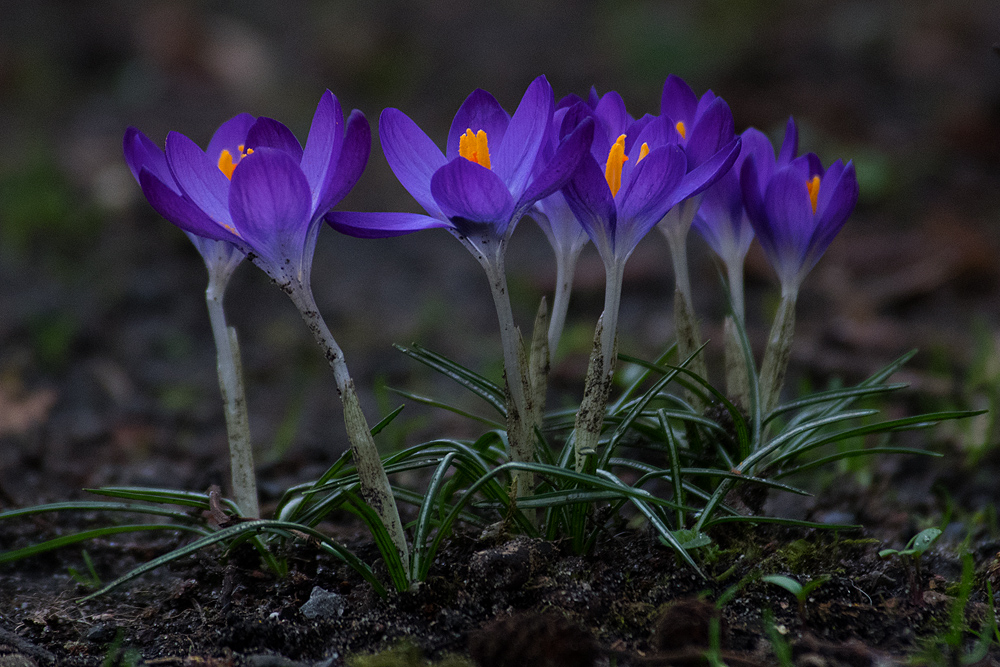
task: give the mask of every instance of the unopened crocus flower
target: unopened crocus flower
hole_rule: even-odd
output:
[[[778,275],[782,294],[781,303],[772,328],[761,369],[761,399],[763,408],[768,411],[776,406],[788,361],[794,325],[794,310],[800,283],[820,258],[845,223],[857,201],[859,189],[853,163],[837,160],[825,170],[817,156],[811,153],[791,160],[784,164],[769,150],[749,157],[741,169],[740,176],[746,212],[765,253]],[[790,122],[785,144],[789,144],[788,135],[794,132],[794,124]]]
[[[514,114],[510,117],[493,96],[482,90],[476,90],[466,99],[453,120],[444,153],[405,113],[391,107],[382,112],[379,127],[380,139],[388,163],[399,180],[427,213],[331,213],[327,219],[334,228],[353,236],[373,238],[394,236],[431,228],[445,228],[471,251],[487,273],[500,323],[507,386],[511,399],[508,409],[509,434],[513,460],[528,461],[533,458],[533,433],[526,420],[532,413],[520,334],[514,323],[506,283],[504,260],[507,243],[519,219],[540,199],[558,190],[571,176],[590,143],[593,129],[586,119],[565,136],[550,157],[543,152],[554,109],[553,91],[543,75],[531,82]],[[528,475],[517,478],[518,494],[528,493]]]
[[[722,151],[727,151],[735,136],[734,120],[728,105],[710,90],[698,98],[689,86],[679,77],[671,74],[665,82],[661,99],[661,116],[668,118],[675,129],[679,145],[683,148],[687,161],[687,170],[694,171],[701,169]],[[668,241],[675,275],[674,317],[679,351],[682,359],[689,357],[701,344],[696,318],[694,313],[686,251],[686,238],[701,201],[700,192],[696,192],[666,213],[658,225]],[[699,357],[692,361],[691,370],[702,376],[706,375],[703,358]],[[724,174],[724,170],[716,172],[709,185]]]
[[[595,342],[594,373],[589,372],[585,394],[588,405],[578,415],[576,435],[578,458],[592,450],[599,436],[615,359],[614,354],[618,312],[625,264],[641,239],[654,228],[667,212],[684,200],[702,191],[718,178],[719,172],[729,169],[739,150],[739,141],[734,138],[726,150],[719,151],[696,169],[688,171],[688,160],[677,140],[677,129],[670,118],[648,116],[635,120],[626,111],[624,102],[616,92],[604,94],[593,108],[582,102],[572,107],[568,115],[592,115],[597,123],[591,150],[563,190],[568,205],[593,242],[605,266],[606,276],[605,306]]]
[[[179,132],[168,133],[164,153],[134,127],[127,130],[125,146],[126,159],[154,210],[188,233],[235,246],[263,271],[293,300],[331,365],[343,403],[349,437],[365,500],[377,511],[407,568],[408,549],[391,490],[341,351],[318,310],[311,290],[310,275],[317,236],[325,214],[349,192],[365,167],[370,149],[370,129],[362,113],[354,110],[345,123],[338,99],[327,90],[319,102],[304,149],[289,129],[273,119],[242,114],[221,125],[205,151]]]

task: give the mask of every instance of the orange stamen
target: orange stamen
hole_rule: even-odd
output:
[[[227,178],[231,180],[234,169],[240,160],[248,155],[253,153],[253,149],[245,150],[242,144],[237,147],[239,152],[239,157],[234,160],[232,154],[226,149],[222,150],[218,162],[218,167]]]
[[[610,149],[608,158],[606,163],[605,176],[613,196],[615,196],[621,187],[621,180],[623,164],[629,159],[624,153],[624,144],[626,135],[622,134],[618,138],[615,143]]]
[[[821,179],[819,175],[814,175],[812,179],[807,182],[807,186],[813,213],[816,213]]]
[[[686,139],[686,127],[684,121],[678,121],[675,126],[676,130],[680,135],[682,139]]]
[[[468,128],[464,134],[460,136],[459,155],[490,170],[491,166],[488,145],[487,136],[484,130],[480,130],[476,133],[472,132],[471,128]]]
[[[648,155],[650,151],[648,143],[644,142],[641,146],[639,155],[637,159],[637,164]]]

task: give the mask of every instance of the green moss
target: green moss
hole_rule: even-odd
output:
[[[377,653],[351,656],[346,659],[347,667],[475,667],[469,659],[455,655],[446,655],[436,661],[431,661],[425,658],[420,647],[408,640],[404,640],[396,645]]]

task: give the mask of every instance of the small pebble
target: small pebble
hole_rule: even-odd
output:
[[[316,585],[312,591],[309,600],[300,607],[300,612],[307,618],[312,619],[316,618],[327,619],[341,616],[344,611],[345,605],[343,597],[339,594],[330,592]]]

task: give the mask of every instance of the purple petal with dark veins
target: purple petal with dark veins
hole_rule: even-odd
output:
[[[437,171],[431,179],[431,191],[442,211],[461,232],[462,227],[471,223],[478,227],[484,224],[494,227],[497,237],[502,237],[509,226],[514,209],[514,202],[506,185],[494,172],[459,156]]]
[[[591,155],[584,155],[577,170],[564,187],[562,191],[568,205],[597,248],[600,255],[606,263],[613,261],[615,252],[615,231],[617,223],[617,209],[603,171]]]
[[[380,140],[383,151],[390,167],[402,185],[431,216],[445,218],[431,194],[430,184],[433,174],[447,163],[445,156],[429,137],[407,116],[396,108],[386,108],[381,115],[379,125]]]
[[[336,169],[340,156],[345,130],[342,110],[338,100],[328,89],[322,96],[317,106],[302,155],[300,166],[310,186],[314,199],[314,208],[320,208],[321,193],[326,189],[326,185],[331,179],[331,172]]]
[[[140,172],[138,179],[143,192],[153,209],[170,222],[185,231],[197,236],[240,244],[240,239],[211,218],[201,209],[188,199],[184,197],[163,182],[147,169],[143,168]]]
[[[588,117],[583,119],[574,131],[559,144],[554,155],[535,180],[531,182],[517,204],[518,217],[535,202],[559,190],[572,176],[584,156],[588,154],[594,131],[594,121]]]
[[[732,113],[725,101],[717,97],[694,124],[687,127],[687,139],[685,149],[688,156],[690,169],[697,167],[709,160],[718,150],[731,141],[735,134],[735,128]]]
[[[347,120],[346,129],[338,157],[338,163],[332,166],[320,191],[315,193],[316,203],[313,210],[313,218],[325,213],[342,199],[354,186],[364,170],[369,156],[371,144],[371,134],[369,125],[362,112],[354,109]]]
[[[228,206],[230,182],[218,167],[217,163],[210,158],[192,141],[185,136],[176,132],[169,132],[166,141],[166,158],[172,174],[184,195],[200,208],[211,218],[222,224],[230,224],[231,220]]]
[[[620,227],[627,221],[633,228],[629,230],[633,247],[647,233],[656,225],[666,212],[680,201],[676,194],[677,187],[685,176],[687,160],[682,149],[675,145],[668,145],[653,150],[637,164],[628,183],[624,183],[616,199]],[[624,230],[620,230],[618,236],[620,241]]]
[[[508,189],[514,198],[520,198],[528,184],[535,161],[553,117],[554,98],[552,89],[544,76],[539,76],[529,86],[508,125],[503,139],[498,143],[492,143],[496,148],[491,151],[492,170],[507,184]]]
[[[311,222],[311,211],[309,185],[296,160],[285,151],[263,146],[241,160],[238,170],[234,171],[229,200],[233,220],[236,228],[258,256],[272,264],[275,272],[268,272],[273,278],[280,274],[289,275],[288,264],[300,262]]]

